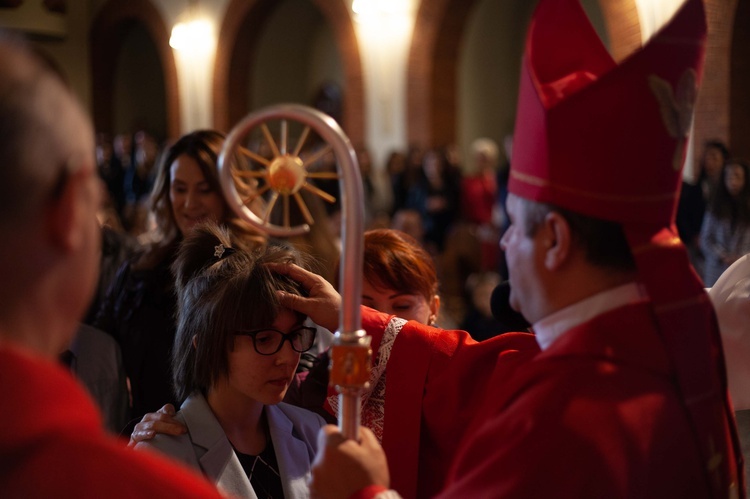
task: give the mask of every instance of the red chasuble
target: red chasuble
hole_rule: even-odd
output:
[[[509,382],[495,384],[484,396],[495,407],[482,423],[471,429],[450,472],[447,486],[439,497],[469,498],[480,497],[534,498],[541,497],[590,498],[709,498],[700,451],[691,436],[691,425],[674,381],[674,375],[648,303],[622,307],[601,315],[565,333],[531,361],[517,370]]]

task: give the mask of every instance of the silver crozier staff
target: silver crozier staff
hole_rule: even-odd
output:
[[[359,431],[361,394],[368,384],[371,364],[370,338],[361,327],[360,299],[362,290],[364,198],[360,172],[355,153],[348,138],[334,119],[312,108],[300,105],[286,104],[267,107],[249,114],[230,131],[219,158],[219,170],[222,187],[231,206],[239,216],[258,229],[275,237],[290,237],[308,232],[314,221],[299,192],[302,188],[330,201],[330,196],[308,183],[307,178],[325,178],[325,174],[310,174],[306,168],[332,150],[336,160],[339,184],[342,212],[342,250],[339,281],[339,291],[342,297],[339,325],[331,350],[330,382],[339,392],[338,422],[341,432],[346,438],[356,439]],[[243,144],[251,130],[260,128],[273,157],[269,159],[244,148]],[[299,156],[311,128],[328,144],[324,149],[305,158]],[[243,172],[232,171],[230,158],[238,149],[260,166],[260,169]],[[307,223],[293,227],[289,227],[289,206],[290,202],[296,202]],[[247,207],[262,194],[271,190],[262,218]],[[303,124],[304,128],[293,147],[289,143],[288,120]],[[284,226],[268,223],[271,212],[280,198],[282,203]],[[249,179],[255,194],[244,200],[238,191],[237,182],[243,182],[242,178]],[[280,121],[280,130],[278,143],[273,137],[266,123],[271,121]],[[265,183],[259,190],[256,183]]]

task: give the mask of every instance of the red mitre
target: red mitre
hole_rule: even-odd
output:
[[[557,205],[582,214],[619,222],[657,221],[669,226],[675,208],[683,161],[703,58],[706,27],[702,1],[689,1],[645,47],[617,65],[603,45],[577,0],[541,1],[530,25],[521,77],[509,190],[521,197]]]
[[[703,63],[706,28],[703,0],[687,0],[670,22],[643,47],[618,65],[609,55],[577,0],[541,0],[534,14],[528,34],[522,67],[509,186],[509,192],[530,200],[554,205],[583,215],[621,223],[631,246],[641,281],[648,291],[662,337],[674,367],[676,388],[681,395],[694,431],[693,437],[706,465],[706,478],[712,497],[728,497],[731,491],[744,496],[742,458],[727,390],[723,355],[715,314],[702,284],[692,268],[686,252],[673,227],[687,141]]]

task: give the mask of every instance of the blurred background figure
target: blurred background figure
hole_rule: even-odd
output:
[[[491,305],[491,297],[494,290],[501,283],[501,278],[498,273],[491,271],[483,271],[483,272],[471,274],[466,281],[466,288],[469,301],[466,312],[459,328],[468,332],[475,340],[480,341],[490,338],[499,334],[504,330],[503,323],[494,317]]]
[[[112,142],[109,136],[103,133],[98,133],[96,137],[96,156],[98,172],[106,187],[106,194],[102,210],[105,214],[106,225],[107,225],[119,231],[123,230],[122,221],[122,212],[125,202],[123,189],[124,175],[124,171],[119,159],[115,156]]]
[[[691,261],[699,275],[703,275],[704,256],[700,247],[700,234],[707,205],[715,194],[720,181],[722,169],[729,157],[729,151],[723,142],[716,140],[706,142],[692,179],[687,180],[683,178],[676,220],[678,234],[688,250]]]
[[[95,402],[101,412],[105,428],[115,434],[119,433],[126,424],[129,416],[129,395],[126,375],[119,346],[112,336],[87,324],[81,324],[70,346],[60,354],[60,361],[81,383]]]
[[[717,185],[715,193],[708,206],[701,229],[700,244],[705,259],[703,278],[705,287],[711,287],[725,270],[739,258],[750,251],[750,169],[747,162],[739,160],[729,160],[724,166],[721,172],[721,180]]]
[[[499,198],[498,183],[499,150],[495,141],[487,138],[475,139],[471,146],[471,174],[463,177],[461,188],[461,203],[463,219],[469,224],[476,233],[481,249],[481,270],[493,271],[498,268],[500,230],[496,223],[497,219],[495,215]]]
[[[159,150],[157,141],[152,135],[142,129],[134,135],[134,146],[131,166],[125,171],[124,180],[124,190],[125,200],[124,217],[128,220],[126,225],[131,233],[138,235],[148,231],[148,196],[153,186],[156,172],[156,161]]]
[[[415,210],[407,209],[402,209],[394,213],[391,223],[391,228],[393,229],[407,234],[415,240],[420,246],[424,246],[424,227],[423,227],[421,214]]]

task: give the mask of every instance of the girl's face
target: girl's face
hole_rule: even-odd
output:
[[[746,181],[744,169],[739,165],[733,164],[726,167],[724,179],[727,190],[733,196],[738,196],[743,190]]]
[[[222,196],[212,188],[208,181],[204,176],[196,160],[186,155],[181,155],[170,165],[170,199],[173,215],[179,229],[183,236],[187,235],[194,226],[203,221],[209,220],[221,223],[225,216],[225,210]]]
[[[218,381],[214,388],[214,394],[220,393],[225,397],[256,401],[265,405],[273,405],[282,401],[295,373],[301,354],[293,350],[290,341],[284,341],[279,351],[270,355],[264,355],[257,353],[251,336],[237,335],[234,339],[234,348],[228,354],[229,372],[227,378]],[[298,315],[287,309],[281,309],[276,319],[270,327],[286,334],[302,325],[302,321]],[[256,340],[260,341],[260,336],[256,336]]]
[[[362,304],[379,311],[400,317],[407,320],[413,320],[425,324],[433,324],[439,310],[439,296],[434,296],[429,302],[422,294],[416,294],[375,286],[366,279],[363,281],[362,298]]]

